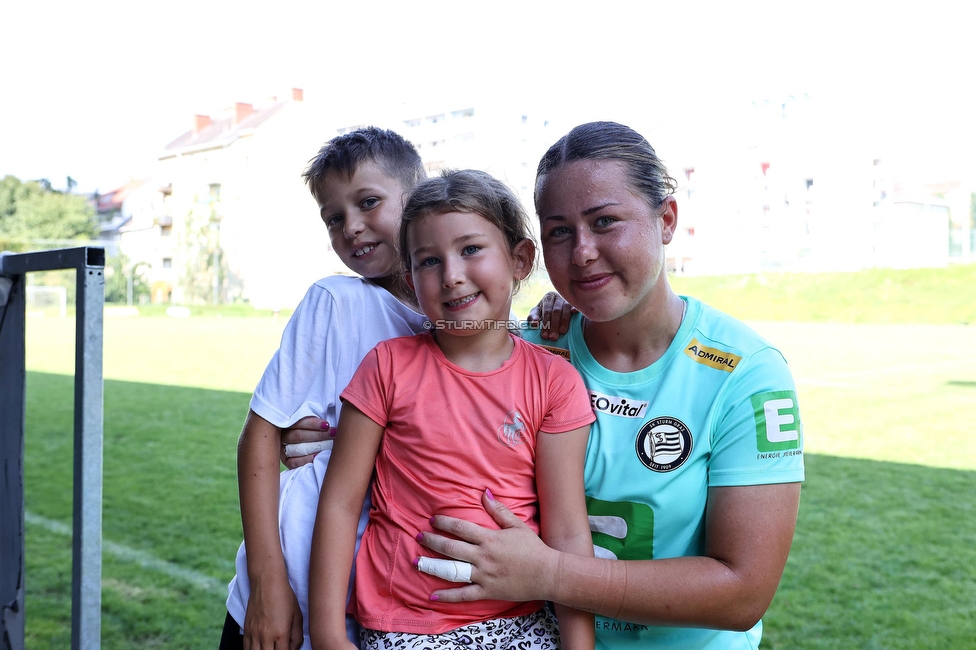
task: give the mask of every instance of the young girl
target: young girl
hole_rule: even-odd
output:
[[[579,555],[593,555],[582,484],[584,450],[593,414],[581,379],[566,361],[510,334],[507,327],[514,288],[531,272],[535,252],[527,218],[517,199],[502,183],[479,171],[455,171],[417,185],[404,209],[399,248],[408,280],[433,327],[433,332],[385,341],[368,354],[341,397],[344,401],[330,467],[321,491],[310,560],[310,633],[314,648],[354,648],[344,633],[347,582],[353,558],[359,510],[375,467],[373,506],[356,560],[357,576],[349,608],[363,628],[363,648],[437,648],[482,641],[500,648],[528,642],[538,648],[566,648],[593,648],[593,616],[557,605],[560,632],[541,602],[488,601],[453,604],[430,599],[429,593],[450,583],[414,570],[422,549],[415,536],[437,513],[491,523],[480,503],[487,482],[548,545]]]

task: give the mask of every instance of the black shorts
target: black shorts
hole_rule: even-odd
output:
[[[226,616],[218,650],[243,650],[243,636],[240,625],[228,612]]]

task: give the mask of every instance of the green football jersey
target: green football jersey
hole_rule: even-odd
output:
[[[591,429],[585,463],[585,489],[596,556],[630,561],[702,555],[704,550],[705,510],[708,487],[799,482],[804,478],[802,429],[794,381],[780,352],[742,323],[692,298],[683,297],[687,304],[686,316],[665,355],[648,367],[628,374],[610,371],[595,360],[584,343],[581,314],[573,315],[569,331],[556,342],[542,341],[537,330],[524,331],[525,339],[568,357],[584,379],[597,418]],[[747,632],[639,625],[597,616],[596,620],[597,648],[757,648],[761,637],[762,622]]]

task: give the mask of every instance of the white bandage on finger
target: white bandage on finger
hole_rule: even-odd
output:
[[[333,444],[333,440],[323,440],[323,441],[300,443],[284,444],[284,455],[289,458],[305,456],[319,452],[332,449]]]
[[[438,577],[451,582],[471,583],[471,572],[472,566],[470,563],[462,561],[431,558],[420,556],[417,568],[421,571],[433,576]]]

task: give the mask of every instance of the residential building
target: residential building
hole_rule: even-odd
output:
[[[255,104],[238,102],[218,116],[193,115],[192,128],[165,146],[159,157],[158,177],[167,190],[160,222],[170,227],[171,257],[162,259],[162,268],[154,271],[154,280],[171,286],[170,300],[177,303],[246,301],[256,307],[277,309],[296,306],[310,283],[328,274],[348,272],[331,249],[327,233],[318,217],[317,208],[300,175],[321,144],[336,133],[304,101],[302,89],[291,89],[288,99],[273,98]]]
[[[149,178],[131,179],[126,184],[105,193],[92,196],[98,219],[99,227],[98,239],[105,247],[108,255],[114,256],[119,254],[120,239],[135,217],[144,222],[147,216],[151,219],[158,200],[158,190]]]
[[[154,302],[170,302],[175,279],[171,266],[175,248],[172,237],[172,220],[166,211],[166,200],[170,191],[155,178],[132,179],[122,186],[97,197],[96,208],[100,223],[100,237],[110,257],[124,255],[128,264],[121,270],[129,275],[136,274],[146,278],[151,288],[150,299]]]
[[[724,148],[708,147],[671,169],[679,182],[679,228],[672,245],[668,247],[669,265],[678,272],[701,275],[760,273],[766,271],[854,271],[866,268],[911,268],[944,266],[952,261],[971,259],[973,218],[970,213],[971,184],[957,182],[926,185],[913,174],[889,167],[870,142],[852,129],[824,129],[809,98],[793,98],[756,107],[751,120],[742,120],[741,133]]]

